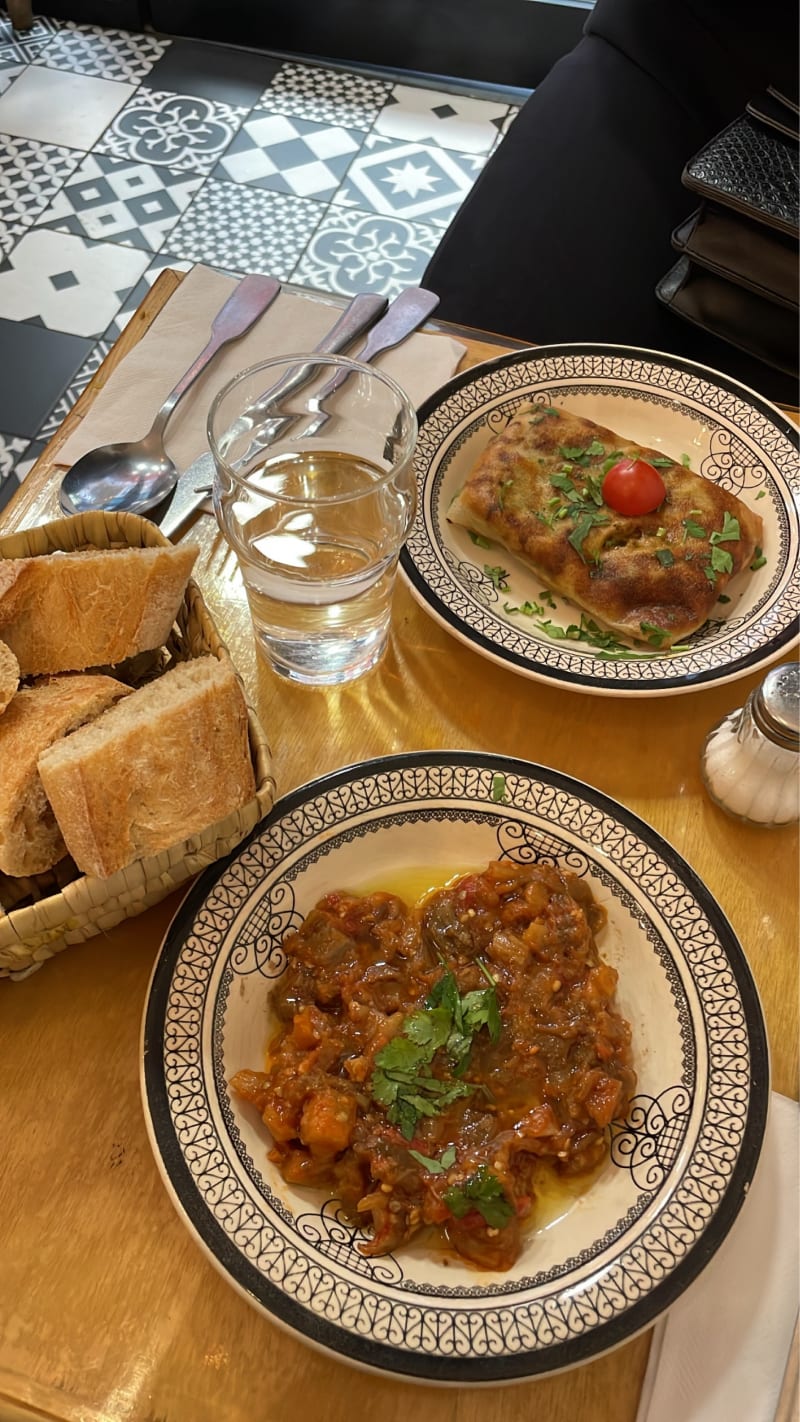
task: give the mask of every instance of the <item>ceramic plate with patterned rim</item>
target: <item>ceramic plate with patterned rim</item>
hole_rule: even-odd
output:
[[[416,463],[420,509],[400,563],[418,600],[446,629],[484,655],[528,677],[598,694],[629,695],[677,694],[732,680],[767,666],[797,640],[800,599],[800,475],[797,430],[777,408],[728,377],[680,358],[624,347],[585,344],[542,347],[501,356],[455,376],[421,406]],[[637,658],[609,658],[581,642],[550,637],[536,625],[548,621],[563,630],[579,621],[579,610],[562,597],[542,594],[544,585],[522,561],[498,545],[476,546],[467,529],[447,523],[446,510],[490,436],[504,427],[520,405],[530,400],[570,410],[677,459],[687,454],[695,471],[721,484],[754,508],[763,520],[765,563],[755,571],[745,570],[726,590],[730,601],[716,605],[708,622],[688,640],[688,651]],[[488,567],[507,573],[503,588],[487,572]],[[517,610],[526,603],[537,609],[529,616]]]
[[[699,1273],[726,1235],[746,1194],[761,1148],[768,1097],[768,1061],[763,1018],[745,957],[721,909],[688,865],[656,832],[613,800],[561,773],[516,760],[467,752],[420,753],[377,759],[341,770],[284,797],[238,851],[210,869],[192,888],[169,928],[151,979],[143,1026],[142,1091],[150,1138],[164,1181],[179,1213],[223,1275],[268,1316],[342,1359],[407,1378],[456,1383],[494,1383],[560,1370],[614,1347],[651,1323]],[[259,1067],[272,1031],[268,994],[285,966],[282,940],[323,894],[334,889],[369,890],[414,882],[436,885],[496,858],[557,863],[586,878],[609,916],[599,951],[619,971],[618,1006],[632,1024],[637,1090],[625,1122],[614,1126],[607,1160],[588,1188],[536,1223],[510,1273],[483,1273],[416,1240],[398,1253],[368,1260],[358,1249],[360,1234],[322,1192],[288,1186],[268,1159],[269,1137],[256,1112],[231,1095],[227,1082],[242,1067]]]

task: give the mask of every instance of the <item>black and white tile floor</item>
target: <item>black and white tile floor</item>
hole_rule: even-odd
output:
[[[404,82],[222,46],[37,18],[31,31],[16,33],[0,9],[0,508],[7,502],[163,268],[206,263],[238,275],[254,270],[348,295],[367,289],[391,295],[419,279],[433,250],[519,106],[504,90],[475,97],[443,82],[440,90]]]

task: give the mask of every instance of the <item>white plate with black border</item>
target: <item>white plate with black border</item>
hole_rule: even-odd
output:
[[[701,690],[764,669],[797,642],[800,595],[800,470],[797,429],[773,404],[724,375],[682,359],[628,347],[572,344],[534,348],[501,356],[454,376],[420,407],[416,466],[419,508],[410,537],[401,554],[401,567],[417,599],[447,630],[481,654],[529,678],[596,694],[652,696]],[[687,639],[685,651],[649,653],[614,635],[610,649],[573,638],[581,628],[581,609],[548,589],[518,556],[447,521],[447,509],[492,435],[505,427],[520,405],[530,401],[569,410],[679,461],[685,454],[696,472],[722,485],[759,513],[764,525],[763,548],[753,564],[732,580],[704,626]]]
[[[166,934],[150,983],[143,1022],[141,1077],[145,1119],[158,1168],[179,1215],[222,1275],[267,1317],[340,1359],[401,1378],[452,1384],[495,1384],[550,1373],[591,1359],[644,1329],[679,1297],[720,1246],[746,1197],[762,1144],[769,1090],[766,1032],[750,970],[732,928],[703,882],[660,835],[616,801],[560,772],[510,758],[454,751],[390,756],[339,770],[282,798],[238,850],[206,872],[191,889]],[[556,863],[587,879],[609,918],[597,941],[602,956],[618,970],[617,1005],[632,1025],[637,1088],[625,1121],[611,1128],[609,1155],[598,1176],[555,1217],[533,1224],[519,1260],[508,1273],[483,1273],[417,1239],[395,1254],[368,1260],[357,1248],[364,1237],[321,1192],[289,1186],[268,1159],[269,1136],[256,1111],[234,1096],[227,1083],[243,1066],[258,1068],[277,1025],[270,1017],[269,993],[285,966],[283,938],[327,891],[391,888],[398,877],[427,866],[437,882],[503,857]]]

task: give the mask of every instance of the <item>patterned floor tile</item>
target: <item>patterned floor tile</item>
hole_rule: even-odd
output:
[[[176,254],[195,261],[208,263],[236,273],[266,272],[286,281],[325,212],[324,206],[312,200],[265,192],[239,184],[209,179],[170,235],[170,248]]]
[[[386,101],[391,89],[389,82],[318,66],[285,63],[256,103],[259,109],[305,118],[313,122],[340,124],[346,128],[369,129]]]
[[[148,264],[150,258],[146,252],[105,243],[89,242],[80,237],[35,227],[23,237],[0,265],[0,316],[23,322],[37,322],[52,330],[84,336],[101,336]]]
[[[137,82],[144,78],[172,41],[149,35],[66,22],[35,60],[36,64],[110,80]]]
[[[46,440],[35,440],[29,441],[23,437],[0,434],[0,511],[4,508],[23,483],[45,446]]]
[[[5,11],[0,10],[0,55],[9,61],[16,60],[23,63],[30,63],[44,50],[60,27],[59,21],[43,17],[35,17],[32,27],[25,31],[15,31]]]
[[[370,210],[382,214],[422,220],[440,227],[448,224],[470,190],[485,160],[482,155],[466,155],[427,145],[404,143],[370,134],[361,153],[352,163],[344,183],[333,199],[333,204]]]
[[[19,238],[35,221],[75,169],[81,156],[78,152],[58,146],[10,136],[3,136],[0,148],[0,254],[7,254]]]
[[[166,268],[185,272],[190,270],[195,263],[161,251],[153,260],[138,282],[130,291],[104,334],[104,340],[112,344],[125,328],[134,315],[156,280]]]
[[[37,225],[92,238],[156,251],[161,247],[168,234],[205,180],[162,167],[158,168],[130,159],[115,159],[100,154],[88,156],[39,217]]]
[[[24,72],[27,66],[23,62],[12,60],[5,61],[2,49],[0,49],[0,95],[6,92],[17,78]]]
[[[338,188],[353,158],[359,151],[366,135],[362,131],[315,123],[300,118],[254,110],[247,119],[213,172],[212,176],[299,196],[330,199]]]
[[[146,87],[164,92],[202,97],[212,101],[251,108],[281,66],[282,61],[269,54],[177,37],[144,81]]]
[[[38,436],[42,422],[76,374],[92,348],[92,342],[78,336],[47,330],[43,325],[0,319],[0,429],[29,440]]]
[[[87,151],[92,147],[119,110],[136,91],[133,85],[31,65],[0,98],[0,132]]]
[[[174,170],[208,174],[230,143],[248,112],[247,108],[212,102],[204,98],[169,94],[140,87],[134,96],[119,113],[95,147],[95,152],[134,159],[144,163],[167,166]]]
[[[45,442],[53,436],[99,368],[110,350],[113,342],[106,339],[98,341],[74,378],[43,422],[39,432],[40,439]]]
[[[422,224],[365,212],[331,207],[292,275],[293,281],[350,296],[364,291],[377,292],[393,297],[406,287],[418,283],[441,237],[438,229]]]
[[[495,102],[403,85],[395,85],[375,122],[375,132],[390,138],[437,144],[445,148],[465,153],[487,154],[493,148],[504,120],[508,113],[508,104]]]

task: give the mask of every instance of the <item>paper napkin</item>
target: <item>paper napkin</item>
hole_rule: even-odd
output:
[[[205,266],[196,266],[185,278],[138,344],[131,350],[97,396],[89,413],[58,451],[58,464],[71,465],[86,451],[108,442],[134,440],[145,434],[165,397],[207,342],[213,318],[234,289],[237,280]],[[181,401],[168,426],[164,444],[180,471],[208,449],[205,431],[208,408],[219,389],[241,369],[271,356],[312,350],[335,321],[343,309],[320,292],[318,298],[284,291],[245,336],[222,351]],[[377,358],[374,364],[396,378],[416,407],[454,373],[466,348],[447,336],[415,333],[399,346]]]
[[[773,1093],[762,1153],[750,1191],[728,1235],[708,1266],[655,1329],[637,1422],[773,1422],[798,1310],[798,1214],[800,1203],[800,1109],[797,1102]]]

